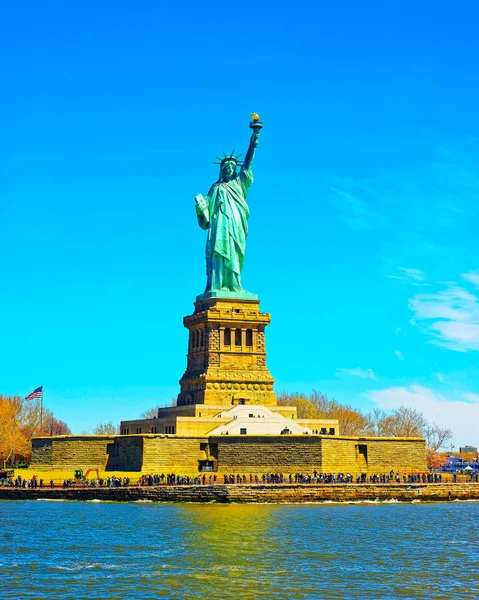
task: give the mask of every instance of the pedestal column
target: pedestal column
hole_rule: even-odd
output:
[[[205,404],[223,406],[238,404],[259,404],[272,406],[276,405],[276,397],[273,388],[274,380],[266,365],[265,328],[270,322],[271,315],[259,311],[259,300],[252,299],[209,298],[195,302],[195,312],[184,319],[184,324],[191,332],[201,327],[204,332],[204,344],[199,348],[189,347],[186,370],[180,382],[181,391],[177,402],[178,406],[189,404]],[[240,344],[236,345],[238,333]],[[252,345],[247,345],[247,338]]]

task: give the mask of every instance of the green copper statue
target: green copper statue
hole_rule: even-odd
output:
[[[201,194],[195,197],[197,217],[200,227],[207,230],[206,257],[207,284],[204,294],[196,298],[200,300],[212,297],[225,297],[256,298],[256,295],[243,290],[240,277],[243,268],[248,227],[249,210],[246,200],[249,187],[254,180],[251,169],[255,152],[259,139],[259,132],[262,126],[257,115],[253,114],[253,122],[249,125],[253,130],[249,146],[243,164],[238,160],[239,156],[234,157],[234,149],[230,156],[225,155],[219,162],[220,168],[219,179],[210,189],[205,199]],[[240,166],[239,174],[236,170]]]

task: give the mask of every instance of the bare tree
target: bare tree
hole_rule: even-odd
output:
[[[161,405],[158,404],[148,409],[142,413],[140,414],[139,418],[142,419],[151,419],[157,417],[159,408],[164,408],[165,404]],[[166,406],[170,406],[173,407],[177,405],[177,399],[178,398],[175,397],[171,398],[170,403]]]
[[[326,394],[314,390],[310,395],[299,393],[283,393],[278,396],[278,405],[292,406],[296,406],[299,419],[325,419],[338,420],[340,433],[343,435],[365,435],[368,431],[369,422],[367,417],[358,410],[349,405],[342,404],[333,399],[329,399]]]
[[[139,418],[142,419],[151,419],[157,417],[158,411],[158,406],[154,407],[152,407],[149,409],[140,414]]]
[[[424,431],[428,424],[427,420],[423,414],[412,408],[401,406],[390,414],[382,420],[383,431],[383,435],[395,437],[424,437]]]
[[[383,410],[378,408],[374,408],[367,416],[368,422],[368,434],[372,436],[380,437],[385,435],[384,430],[384,424],[387,417],[387,413]]]
[[[311,419],[318,418],[318,411],[314,404],[308,399],[306,395],[298,392],[292,393],[287,393],[283,392],[279,394],[277,401],[279,406],[295,406],[297,409],[297,416],[301,419]]]
[[[452,430],[447,428],[442,428],[435,424],[436,423],[432,423],[427,425],[424,429],[423,433],[426,440],[426,447],[432,450],[436,451],[445,446],[445,445],[452,437]]]
[[[51,414],[47,414],[46,418],[43,419],[43,431],[49,435],[54,436],[63,435],[67,435],[72,433],[68,425],[63,421],[57,419]]]
[[[106,423],[100,424],[94,428],[93,433],[95,435],[117,435],[119,432],[119,426],[114,424],[111,421]]]
[[[369,422],[367,416],[364,415],[358,410],[349,405],[344,405],[337,403],[336,405],[336,409],[329,418],[337,419],[339,422],[339,431],[341,435],[348,436],[355,436],[366,435],[368,434]]]
[[[330,416],[335,412],[335,408],[337,404],[335,400],[330,400],[326,394],[325,394],[314,389],[308,398],[314,404],[317,409],[319,416],[325,418],[334,418]]]

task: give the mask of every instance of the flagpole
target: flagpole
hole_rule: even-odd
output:
[[[42,428],[43,410],[43,384],[42,387],[42,391],[40,399],[41,400],[40,411],[40,434],[42,434],[43,426]]]

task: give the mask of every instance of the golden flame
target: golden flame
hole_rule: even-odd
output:
[[[252,113],[250,114],[254,122],[255,120],[255,122],[259,121],[260,117],[257,113]]]

